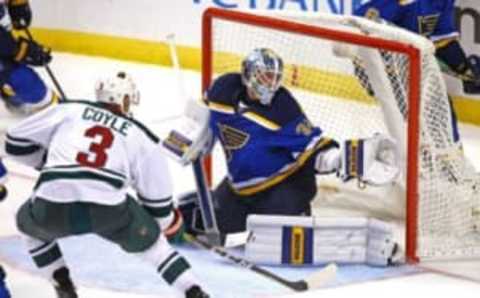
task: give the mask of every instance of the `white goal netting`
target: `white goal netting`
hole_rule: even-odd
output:
[[[343,17],[317,14],[313,17],[301,16],[255,16],[230,11],[217,17],[213,9],[210,30],[204,31],[204,37],[211,46],[203,49],[210,52],[205,56],[207,69],[204,73],[209,82],[222,73],[239,71],[241,59],[254,48],[263,47],[271,48],[281,55],[285,62],[284,85],[291,90],[312,122],[321,127],[325,134],[339,140],[368,137],[377,132],[388,134],[397,140],[401,157],[402,176],[393,188],[359,190],[355,185],[342,185],[336,182],[335,177],[319,178],[319,197],[316,201],[317,208],[337,203],[327,195],[333,193],[350,199],[337,202],[341,208],[364,209],[369,216],[401,218],[407,223],[407,243],[413,250],[408,257],[435,258],[480,257],[480,241],[475,229],[474,211],[480,204],[480,197],[476,189],[476,173],[464,155],[455,135],[455,125],[442,75],[435,59],[433,45],[425,39],[403,30],[353,17]],[[223,163],[223,157],[214,156],[213,176],[223,176],[215,162]],[[408,120],[409,112],[418,110],[418,122]],[[409,152],[408,145],[414,144],[417,139],[419,145]],[[413,52],[419,53],[417,62]]]

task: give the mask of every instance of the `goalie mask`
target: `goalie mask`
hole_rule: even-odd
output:
[[[275,92],[280,88],[283,74],[283,61],[274,51],[264,48],[260,48],[252,51],[243,61],[241,74],[243,83],[247,88],[250,95],[257,99],[259,99],[262,104],[266,105],[270,104]]]
[[[98,80],[95,86],[95,93],[97,101],[120,107],[120,112],[124,114],[129,114],[131,113],[130,109],[131,105],[139,105],[140,96],[135,83],[131,77],[124,72],[118,72],[115,77],[110,77]]]

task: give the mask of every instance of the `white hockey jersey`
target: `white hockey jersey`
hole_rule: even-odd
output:
[[[145,202],[156,202],[160,204],[171,204],[172,186],[166,159],[161,150],[158,138],[139,122],[133,119],[113,113],[100,104],[86,101],[67,101],[47,108],[27,118],[8,130],[6,146],[7,153],[17,160],[27,165],[37,167],[42,166],[41,172],[34,190],[34,196],[57,202],[90,202],[108,205],[118,204],[125,201],[128,187],[132,187]]]

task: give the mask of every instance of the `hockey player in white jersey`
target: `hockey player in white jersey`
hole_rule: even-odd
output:
[[[0,105],[0,140],[2,143],[8,126],[29,114],[41,109],[57,99],[55,93],[49,88],[45,84],[37,73],[33,70],[32,66],[43,66],[49,63],[52,59],[49,49],[32,40],[15,36],[12,29],[21,30],[28,28],[31,22],[32,15],[28,0],[0,0],[0,100],[3,104]],[[0,199],[7,197],[7,191],[5,186],[7,171],[0,158]]]
[[[181,225],[180,213],[173,210],[171,180],[167,164],[160,150],[157,137],[147,128],[138,121],[128,116],[129,103],[139,97],[133,82],[125,73],[100,81],[96,87],[97,102],[79,101],[63,102],[45,109],[24,120],[7,132],[6,152],[19,161],[34,167],[42,168],[31,198],[20,209],[17,214],[18,229],[26,235],[29,251],[37,267],[51,280],[57,291],[59,298],[71,298],[78,297],[56,240],[68,236],[92,233],[117,244],[124,250],[144,259],[154,267],[166,282],[189,298],[208,297],[200,287],[199,282],[191,272],[189,263],[172,248],[164,235],[173,235]],[[136,191],[138,202],[126,193],[129,187]]]

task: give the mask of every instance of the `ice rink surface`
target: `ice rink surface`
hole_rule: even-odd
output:
[[[208,252],[185,245],[179,249],[192,263],[195,272],[205,283],[214,298],[266,297],[409,297],[478,297],[480,293],[480,282],[474,282],[439,274],[413,266],[402,266],[390,268],[374,268],[363,266],[344,266],[340,268],[337,278],[323,289],[297,294],[248,270],[239,268]],[[110,244],[94,236],[83,236],[66,239],[60,242],[66,259],[69,264],[81,298],[117,298],[180,297],[161,281],[152,268]],[[168,68],[65,54],[57,54],[51,67],[70,99],[93,99],[93,85],[97,78],[122,70],[133,76],[141,92],[141,104],[133,113],[154,130],[162,131],[161,122],[182,112],[182,101],[178,95],[178,82],[174,72]],[[34,171],[6,161],[12,174],[8,183],[10,194],[6,202],[0,203],[0,263],[5,265],[8,272],[8,282],[14,298],[54,298],[53,289],[48,282],[37,275],[31,261],[28,257],[14,225],[14,212],[28,197],[36,175]],[[461,130],[466,153],[479,169],[480,163],[480,129],[462,125]],[[175,194],[194,189],[192,170],[171,163],[170,167],[175,183]],[[307,277],[321,268],[291,268],[269,267],[274,272],[293,280]],[[184,79],[184,92],[187,96],[196,97],[200,94],[200,81],[198,73],[184,71],[182,75]],[[455,263],[464,271],[480,271],[479,262]],[[240,255],[242,251],[232,251]]]

